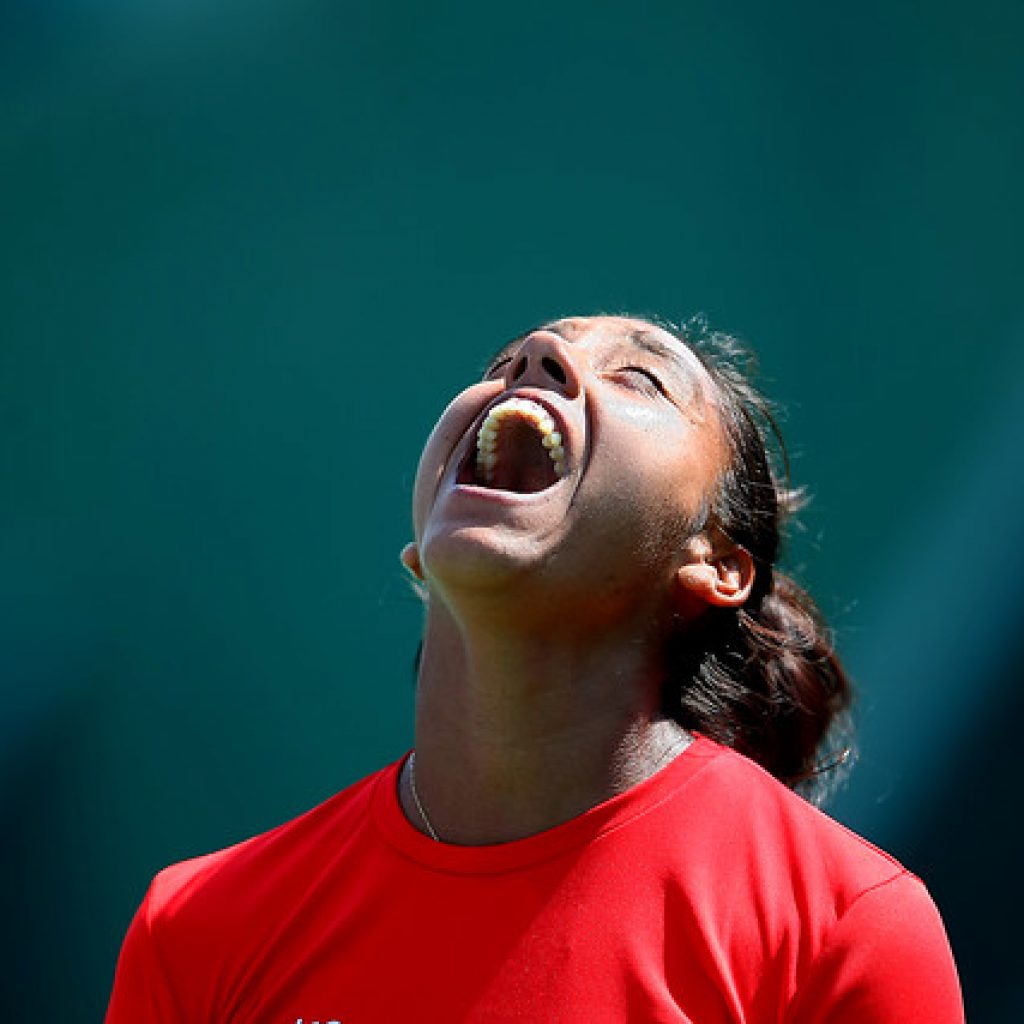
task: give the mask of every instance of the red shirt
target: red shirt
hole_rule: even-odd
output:
[[[220,1024],[380,1024],[384,1022],[651,1022],[831,1024],[886,1022],[945,1024],[964,1020],[957,976],[941,920],[923,885],[897,862],[806,803],[744,757],[699,736],[675,761],[641,784],[564,824],[521,841],[478,848],[435,843],[408,824],[397,801],[398,761],[293,821],[232,848],[167,868],[156,877],[127,934],[106,1022],[216,1022]]]

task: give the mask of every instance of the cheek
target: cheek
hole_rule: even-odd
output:
[[[413,495],[413,519],[417,536],[421,535],[423,525],[451,455],[485,404],[501,390],[502,385],[494,381],[471,386],[455,397],[444,410],[427,439],[418,464]]]
[[[682,524],[691,524],[717,483],[719,463],[716,446],[710,443],[702,430],[687,422],[677,421],[667,425],[653,417],[636,414],[620,424],[625,428],[601,439],[604,458],[595,461],[593,482],[608,512],[619,518],[627,518],[647,535],[677,532]]]

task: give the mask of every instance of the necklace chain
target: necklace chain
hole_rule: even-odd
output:
[[[419,795],[415,779],[415,750],[410,755],[408,764],[409,766],[409,774],[410,788],[414,803],[421,818],[431,838],[437,842],[441,841],[428,816]]]
[[[690,737],[685,731],[681,736],[677,736],[675,740],[671,742],[666,750],[655,764],[654,768],[650,771],[649,776],[654,775],[678,753],[689,741]]]
[[[419,794],[415,777],[415,751],[411,751],[408,762],[410,790],[413,800],[419,814],[431,838],[436,842],[441,842],[440,837],[431,822]],[[650,774],[656,773],[668,759],[683,746],[687,738],[685,733],[668,746],[656,763]]]

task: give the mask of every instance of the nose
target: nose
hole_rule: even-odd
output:
[[[541,329],[529,334],[511,360],[506,371],[506,386],[511,387],[531,386],[556,391],[571,401],[579,395],[581,387],[580,377],[569,345],[554,332]]]

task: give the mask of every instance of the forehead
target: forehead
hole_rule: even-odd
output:
[[[638,318],[623,316],[565,317],[548,325],[548,329],[555,331],[568,341],[574,342],[611,341],[626,341],[645,351],[672,361],[677,361],[697,372],[703,371],[703,366],[687,345],[674,335],[660,326]]]

